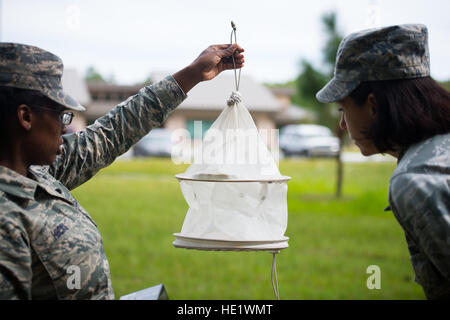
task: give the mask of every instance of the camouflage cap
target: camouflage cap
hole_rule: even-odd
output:
[[[425,77],[430,75],[430,69],[428,43],[428,32],[425,25],[415,24],[406,24],[366,30],[350,34],[341,41],[337,52],[334,76],[330,82],[316,94],[316,98],[321,102],[327,103],[339,101],[349,95],[361,82]]]
[[[61,79],[63,71],[63,64],[61,59],[55,55],[49,52],[34,46],[14,43],[0,43],[0,86],[4,86],[24,89],[37,90],[47,97],[61,105],[70,109],[78,111],[85,111],[86,109],[82,106],[62,89]]]

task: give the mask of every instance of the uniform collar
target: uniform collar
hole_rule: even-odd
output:
[[[34,196],[38,183],[38,182],[34,180],[20,174],[15,171],[3,166],[0,166],[0,191],[18,197],[33,200]]]

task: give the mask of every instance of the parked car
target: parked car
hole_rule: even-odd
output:
[[[154,128],[149,133],[136,143],[133,149],[133,153],[135,157],[146,156],[167,157],[171,157],[172,147],[171,133],[169,130],[161,128]]]
[[[287,157],[296,155],[316,157],[330,157],[337,156],[339,152],[339,139],[333,135],[330,129],[324,126],[309,124],[305,124],[303,125],[288,125],[282,128],[280,132],[280,148],[284,156]]]

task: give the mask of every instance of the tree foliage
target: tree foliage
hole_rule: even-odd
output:
[[[328,38],[324,47],[323,50],[324,61],[329,70],[329,77],[331,78],[333,73],[334,67],[336,60],[336,55],[339,45],[343,38],[339,32],[337,28],[337,18],[336,13],[332,12],[322,16],[322,21],[325,27],[325,31],[328,37]]]
[[[328,77],[323,74],[314,68],[314,66],[308,61],[304,59],[301,63],[302,65],[302,71],[301,75],[297,78],[297,84],[298,94],[300,98],[309,105],[311,104],[315,105],[318,103],[315,97],[315,93],[321,89],[328,81]]]
[[[337,28],[337,18],[336,13],[330,12],[322,16],[322,21],[327,37],[325,44],[322,51],[324,66],[326,71],[322,71],[317,68],[309,61],[304,58],[301,62],[301,72],[296,81],[297,93],[293,100],[294,103],[300,104],[311,109],[317,113],[319,123],[327,126],[334,130],[337,122],[337,114],[331,105],[320,103],[315,96],[318,91],[332,78],[335,62],[337,49],[343,38]]]

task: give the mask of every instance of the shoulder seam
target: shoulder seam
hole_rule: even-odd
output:
[[[436,175],[441,175],[446,174],[446,173],[430,171],[431,172],[424,172],[423,169],[420,169],[417,167],[410,169],[396,173],[394,172],[390,179],[391,182],[394,178],[395,178],[402,175],[408,174],[427,175],[433,176]]]

